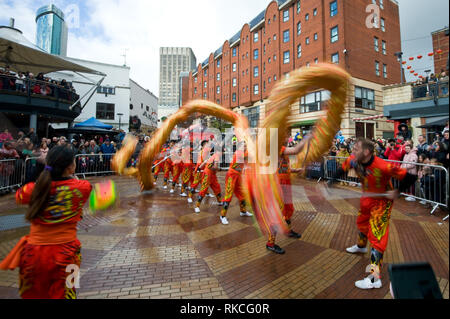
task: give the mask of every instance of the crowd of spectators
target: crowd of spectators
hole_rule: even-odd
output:
[[[21,92],[28,92],[28,90],[33,94],[55,97],[71,101],[78,99],[75,88],[68,82],[64,79],[60,81],[55,80],[48,77],[45,77],[43,73],[40,73],[35,76],[34,74],[28,71],[24,72],[12,72],[8,66],[4,68],[0,68],[0,90],[9,90]]]
[[[449,78],[447,73],[442,69],[438,75],[432,74],[431,73],[430,77],[426,76],[419,79],[413,83],[413,98],[434,97],[432,96],[448,95],[448,82]]]

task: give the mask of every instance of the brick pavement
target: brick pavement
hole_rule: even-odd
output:
[[[87,214],[80,224],[78,237],[82,243],[81,287],[78,292],[78,298],[96,298],[121,299],[125,298],[178,299],[210,298],[327,299],[390,299],[387,265],[393,263],[428,261],[432,265],[445,298],[449,299],[449,225],[441,219],[447,214],[439,210],[434,217],[429,215],[430,210],[417,203],[406,202],[402,199],[396,201],[392,214],[390,228],[390,241],[384,258],[385,266],[382,272],[383,288],[373,291],[362,291],[354,287],[354,281],[363,278],[369,255],[350,255],[345,252],[345,248],[355,243],[357,232],[355,221],[359,203],[359,188],[340,186],[340,191],[325,196],[321,189],[322,185],[312,181],[296,180],[293,189],[295,213],[292,219],[293,229],[304,235],[298,241],[279,234],[276,242],[286,250],[286,255],[276,255],[264,249],[266,240],[261,233],[254,218],[240,218],[238,203],[234,198],[228,214],[230,225],[224,226],[219,221],[220,208],[215,198],[206,198],[202,204],[200,214],[194,214],[194,206],[179,196],[160,189],[140,195],[138,183],[131,178],[114,177],[119,190],[120,200],[114,209],[94,216]],[[17,271],[0,272],[0,298],[17,298]],[[12,231],[0,232],[0,260],[4,257],[22,235],[26,233],[26,227]],[[15,206],[12,194],[0,198],[3,215],[24,213],[24,209]],[[225,174],[220,174],[219,181],[223,184]]]

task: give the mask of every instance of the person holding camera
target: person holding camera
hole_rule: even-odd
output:
[[[403,158],[406,153],[404,149],[401,144],[397,143],[394,139],[389,139],[386,148],[384,155],[386,159],[396,161],[402,161]]]

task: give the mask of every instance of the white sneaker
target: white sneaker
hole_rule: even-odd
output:
[[[381,279],[378,279],[373,282],[372,282],[371,278],[373,277],[369,276],[362,280],[358,281],[355,282],[355,286],[358,288],[363,289],[372,289],[376,288],[377,289],[382,287],[382,284]]]
[[[174,193],[174,189],[172,189],[171,188],[170,193]]]
[[[189,196],[185,193],[181,193],[180,196],[182,197],[186,197]]]
[[[412,202],[416,201],[414,197],[406,197],[405,200],[411,202]]]
[[[199,207],[195,207],[194,211],[195,209],[195,213],[200,213],[200,208]]]
[[[222,224],[226,225],[230,224],[229,223],[226,217],[222,217],[221,215],[220,219],[222,223]]]
[[[367,249],[366,247],[362,248],[360,248],[356,245],[353,246],[346,249],[346,251],[350,253],[367,253]]]
[[[246,213],[242,212],[240,214],[241,217],[252,217],[253,215],[253,214],[249,212],[244,212]]]
[[[164,185],[163,189],[167,189],[169,187],[165,186]]]
[[[188,200],[188,203],[193,203],[193,202],[192,198],[188,198],[187,202]]]

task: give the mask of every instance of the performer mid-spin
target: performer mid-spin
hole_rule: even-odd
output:
[[[166,189],[169,187],[167,186],[169,181],[170,175],[171,173],[173,176],[173,163],[171,157],[171,152],[175,144],[175,143],[172,139],[169,144],[169,146],[166,150],[166,157],[168,157],[162,165],[164,165],[164,179],[163,188]]]
[[[359,139],[354,146],[352,155],[346,160],[338,170],[333,178],[327,182],[330,187],[336,180],[351,169],[355,169],[361,181],[363,192],[360,202],[360,208],[357,219],[357,226],[359,230],[358,244],[346,249],[349,253],[367,253],[367,242],[369,241],[372,247],[370,261],[370,275],[362,280],[354,282],[357,288],[365,289],[382,288],[381,275],[380,277],[383,256],[388,243],[389,227],[390,217],[393,206],[393,200],[399,197],[399,192],[405,191],[416,182],[416,177],[408,173],[406,169],[403,169],[396,165],[389,163],[374,155],[374,145],[370,140],[364,139]],[[391,177],[400,180],[399,188],[394,191],[391,182]],[[373,196],[375,194],[386,195],[384,196]],[[368,196],[364,193],[371,193]]]

